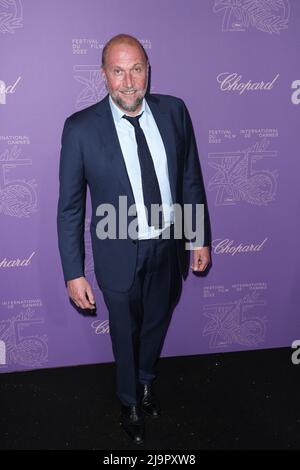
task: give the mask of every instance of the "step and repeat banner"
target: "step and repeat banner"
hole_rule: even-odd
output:
[[[174,313],[163,350],[163,357],[290,346],[300,333],[299,310],[299,199],[300,35],[300,1],[293,0],[0,0],[0,211],[1,233],[0,258],[0,372],[112,361],[107,310],[94,276],[89,227],[91,211],[88,193],[86,220],[86,275],[96,294],[97,316],[82,316],[70,304],[64,282],[58,249],[56,226],[59,157],[63,124],[67,116],[100,100],[107,94],[100,73],[101,53],[106,40],[119,33],[132,34],[140,40],[148,54],[151,65],[151,92],[180,96],[188,106],[194,125],[206,189],[212,228],[212,266],[205,276],[190,275],[184,284],[181,299]]]

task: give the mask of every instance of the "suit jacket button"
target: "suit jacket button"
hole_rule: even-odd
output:
[[[132,240],[132,243],[135,244],[138,242],[136,240]]]

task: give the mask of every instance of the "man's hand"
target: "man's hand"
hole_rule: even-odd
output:
[[[75,304],[79,307],[83,309],[95,309],[95,302],[93,293],[90,285],[87,280],[83,277],[78,278],[67,281],[67,288],[69,296]]]
[[[204,247],[194,248],[192,251],[192,256],[193,260],[192,262],[191,269],[194,271],[204,271],[207,267],[210,262],[210,251],[209,247]]]

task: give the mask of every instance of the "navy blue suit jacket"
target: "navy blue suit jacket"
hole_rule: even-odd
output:
[[[96,226],[99,219],[96,215],[98,204],[109,203],[118,208],[120,195],[126,195],[128,199],[128,207],[135,202],[107,96],[103,100],[68,117],[63,130],[59,173],[60,185],[57,216],[57,223],[59,247],[65,282],[85,275],[84,266],[85,257],[84,236],[86,197],[87,185],[91,194],[92,215],[90,226],[95,274],[100,287],[124,292],[129,289],[133,282],[137,255],[137,243],[131,239],[97,239]],[[170,185],[173,203],[205,204],[204,246],[210,245],[210,229],[204,188],[195,138],[191,121],[187,108],[181,99],[166,95],[148,94],[146,98],[160,132],[166,151]],[[185,279],[188,271],[189,257],[185,245],[185,239],[176,241],[180,271]],[[128,217],[128,225],[134,217]]]

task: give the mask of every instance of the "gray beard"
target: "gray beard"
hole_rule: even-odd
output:
[[[137,109],[141,104],[143,100],[144,96],[139,96],[132,105],[129,105],[125,102],[119,97],[115,99],[115,102],[123,109],[129,112],[135,112]]]

